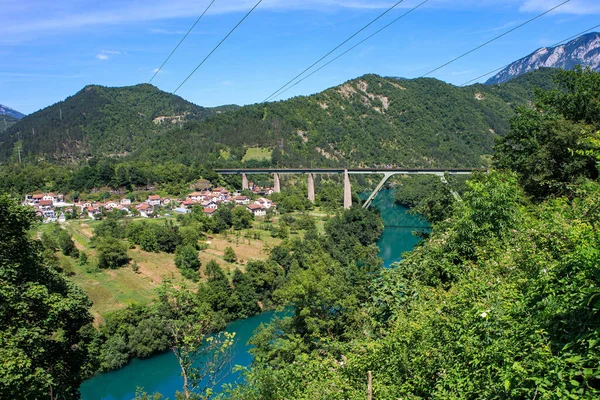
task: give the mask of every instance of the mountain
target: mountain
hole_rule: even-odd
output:
[[[199,120],[235,109],[237,106],[225,106],[212,109],[198,106],[179,97],[162,91],[148,83],[134,86],[116,88],[93,85],[87,86],[73,96],[25,117],[5,132],[0,141],[12,143],[21,138],[24,155],[42,156],[59,160],[84,158],[92,154],[117,155],[122,156],[134,151],[159,133],[192,120]],[[0,146],[0,159],[6,159],[13,151],[12,146]]]
[[[18,122],[18,119],[10,115],[6,115],[2,114],[1,116],[0,114],[0,133],[1,133],[5,131],[17,122]]]
[[[562,45],[554,47],[544,47],[539,49],[527,56],[512,63],[486,82],[486,84],[496,84],[505,82],[515,77],[536,69],[544,67],[551,68],[571,69],[577,65],[586,66],[597,72],[600,72],[600,33],[595,32],[583,35]]]
[[[120,88],[90,86],[61,102],[26,117],[0,136],[0,161],[14,160],[15,144],[20,137],[23,159],[59,162],[81,160],[93,156],[154,163],[177,162],[188,164],[195,162],[208,166],[274,165],[283,166],[372,166],[387,165],[425,167],[476,167],[485,165],[497,136],[507,134],[515,106],[530,101],[535,86],[552,86],[552,70],[540,70],[500,85],[489,86],[478,84],[466,87],[457,87],[431,78],[407,79],[366,75],[311,96],[302,96],[278,102],[220,109],[202,108],[147,84]],[[251,159],[247,154],[267,154],[261,160]]]
[[[0,117],[3,116],[8,116],[12,117],[17,120],[18,120],[22,119],[25,115],[9,107],[0,104]]]

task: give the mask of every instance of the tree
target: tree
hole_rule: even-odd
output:
[[[228,229],[232,226],[232,220],[233,218],[231,209],[227,207],[219,207],[212,217],[214,222],[214,229],[216,233],[224,231]]]
[[[597,156],[600,145],[599,137],[600,123],[599,101],[597,95],[600,85],[600,74],[579,68],[572,71],[559,71],[556,78],[561,89],[545,92],[538,92],[534,106],[518,108],[518,116],[512,120],[510,132],[496,146],[495,162],[498,167],[514,171],[519,174],[521,184],[527,193],[537,199],[542,199],[548,196],[563,193],[579,178],[598,178]]]
[[[196,271],[200,268],[201,264],[198,258],[198,251],[193,246],[189,245],[179,246],[175,253],[175,262],[176,266],[180,269],[190,269]]]
[[[252,222],[254,219],[254,214],[250,212],[244,207],[235,207],[232,212],[232,225],[235,230],[247,229],[252,227]]]
[[[231,350],[235,333],[225,333],[215,334],[210,331],[211,324],[209,311],[203,307],[195,293],[184,286],[177,289],[169,282],[165,282],[160,288],[159,293],[161,314],[163,318],[163,323],[168,333],[169,347],[178,361],[183,379],[183,391],[177,394],[185,399],[206,399],[212,394],[212,390],[223,377],[223,373],[231,360]]]
[[[57,238],[59,246],[63,254],[69,256],[76,254],[78,254],[77,249],[73,240],[71,236],[68,232],[63,229],[59,228],[57,232]]]
[[[231,263],[235,263],[237,261],[237,257],[235,253],[235,252],[231,246],[227,246],[225,249],[224,254],[224,260]]]
[[[53,268],[45,264],[40,252],[40,246],[29,238],[28,232],[34,220],[34,214],[6,196],[0,196],[0,294],[0,390],[0,398],[12,399],[23,398],[79,399],[79,384],[86,378],[86,371],[95,368],[90,346],[91,340],[82,330],[93,321],[89,311],[92,303],[83,291],[72,282],[66,279]]]
[[[127,255],[127,247],[117,239],[109,237],[102,239],[97,246],[98,254],[98,268],[118,268],[128,263],[129,259]]]

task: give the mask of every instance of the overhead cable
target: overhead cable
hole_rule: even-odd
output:
[[[194,28],[199,22],[216,0],[212,0],[209,5],[208,5],[204,11],[191,27],[184,36],[179,42],[169,55],[155,72],[151,79],[147,82],[149,83],[153,82],[152,81],[158,74],[176,51],[191,32]]]
[[[349,37],[326,54],[316,61],[277,90],[265,99],[262,101],[265,102],[278,95],[285,88],[298,78],[316,65],[348,42],[370,26],[391,11],[405,0],[400,0],[378,16]]]
[[[451,60],[434,69],[423,75],[420,77],[425,77],[468,55],[485,46],[510,33],[530,23],[551,12],[571,1],[572,0],[567,0],[536,16],[528,20],[505,32],[474,48]]]
[[[237,24],[212,50],[196,67],[183,81],[173,92],[174,95],[189,79],[211,56],[227,39],[244,21],[260,4],[264,0],[259,0]]]

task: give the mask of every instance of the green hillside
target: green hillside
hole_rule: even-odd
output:
[[[432,167],[479,166],[486,163],[482,156],[491,154],[495,138],[506,134],[516,105],[527,103],[532,96],[534,86],[552,87],[551,71],[546,70],[527,75],[506,84],[490,86],[477,85],[461,88],[433,79],[401,79],[367,75],[315,95],[299,97],[274,103],[246,106],[234,112],[216,116],[199,123],[185,125],[182,131],[172,131],[162,136],[137,155],[140,159],[172,160],[175,154],[183,162],[191,160],[221,165],[225,160],[219,156],[219,150],[228,150],[230,164],[241,163],[247,148],[262,147],[274,149],[271,164],[283,166],[338,165],[368,166],[387,165]]]
[[[16,123],[18,122],[18,119],[12,116],[8,115],[0,115],[0,133],[4,132],[7,130]]]
[[[235,108],[237,106],[229,106],[213,109],[197,106],[177,96],[164,92],[149,84],[141,84],[136,86],[117,88],[111,88],[94,85],[87,86],[74,95],[62,101],[23,118],[19,123],[9,129],[2,139],[3,145],[0,150],[0,160],[5,160],[10,156],[19,133],[22,134],[23,155],[57,160],[72,159],[79,159],[92,155],[126,155],[142,147],[160,132],[169,130],[187,121],[203,119]]]
[[[89,156],[128,157],[138,161],[157,161],[200,162],[210,166],[225,165],[241,165],[248,148],[256,148],[273,153],[261,160],[245,158],[243,162],[279,165],[336,165],[463,166],[475,167],[485,164],[486,155],[491,154],[495,137],[506,134],[515,105],[528,103],[535,86],[551,86],[551,71],[537,71],[501,85],[457,87],[431,78],[413,80],[366,75],[312,96],[303,96],[284,101],[242,107],[226,106],[214,109],[200,107],[146,84],[120,88],[89,86],[66,100],[28,116],[1,135],[0,161],[6,162],[13,155],[18,132],[22,133],[23,156],[30,159],[56,161],[81,160]]]

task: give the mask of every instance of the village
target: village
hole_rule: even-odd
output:
[[[264,217],[269,212],[275,212],[277,208],[276,204],[266,197],[274,193],[274,189],[261,187],[250,181],[248,190],[252,193],[243,194],[239,191],[231,192],[224,187],[208,188],[190,193],[184,198],[171,197],[154,194],[148,195],[145,200],[134,201],[129,197],[99,201],[86,201],[77,199],[73,202],[67,202],[63,194],[47,193],[41,193],[27,194],[22,204],[35,208],[37,216],[41,218],[45,223],[54,222],[63,222],[71,218],[80,218],[101,219],[104,214],[111,212],[121,212],[123,216],[139,216],[145,218],[154,218],[160,216],[159,211],[170,212],[178,214],[186,214],[191,212],[192,207],[197,206],[201,207],[205,215],[212,217],[219,207],[232,204],[239,206],[243,206],[256,217]]]

